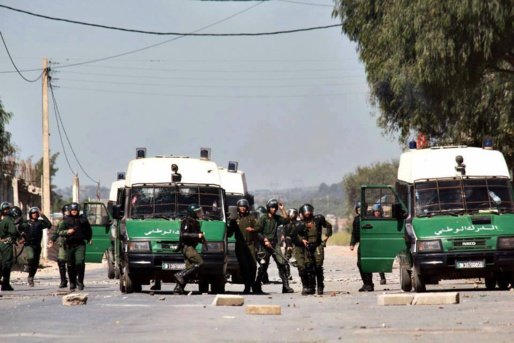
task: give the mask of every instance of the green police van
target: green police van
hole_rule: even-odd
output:
[[[196,277],[200,292],[207,292],[210,286],[214,293],[224,293],[226,279],[227,257],[227,229],[225,219],[225,199],[217,164],[209,159],[209,154],[202,154],[200,159],[186,157],[162,156],[147,158],[144,153],[138,153],[138,158],[129,162],[125,177],[125,186],[122,191],[121,202],[113,207],[114,217],[119,220],[117,236],[123,253],[119,260],[120,280],[120,290],[125,293],[140,292],[143,285],[147,285],[153,280],[159,280],[163,282],[175,282],[174,274],[185,268],[182,253],[176,250],[179,243],[180,225],[190,204],[199,204],[202,208],[205,217],[201,221],[201,230],[205,233],[206,241],[197,247],[204,260],[204,265]]]
[[[512,185],[508,168],[503,155],[489,147],[481,148],[461,146],[409,149],[401,155],[396,185],[364,185],[361,189],[361,261],[364,272],[391,272],[394,259],[399,259],[401,288],[405,291],[425,292],[426,285],[435,284],[444,279],[484,278],[487,289],[507,289],[513,278],[514,268],[514,206]]]

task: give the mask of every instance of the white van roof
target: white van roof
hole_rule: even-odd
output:
[[[421,179],[454,177],[462,174],[455,169],[457,165],[455,158],[459,155],[463,157],[463,162],[466,176],[499,176],[510,177],[509,171],[506,163],[503,154],[499,151],[473,147],[457,146],[459,147],[436,147],[425,149],[413,149],[403,153],[400,158],[400,162],[398,170],[398,180],[412,183]]]
[[[124,188],[125,186],[125,180],[123,179],[121,180],[119,180],[112,182],[110,191],[109,200],[109,201],[113,201],[115,202],[117,201],[117,197],[118,189],[120,188]]]
[[[125,180],[125,184],[128,188],[135,184],[171,183],[171,165],[175,163],[178,167],[178,173],[182,175],[181,183],[221,185],[219,173],[217,164],[210,160],[206,160],[183,157],[172,157],[160,156],[156,157],[135,159],[130,161],[127,170]]]
[[[247,192],[247,186],[246,179],[244,171],[238,170],[235,172],[230,171],[223,167],[219,167],[220,174],[222,186],[225,189],[226,193],[229,193],[245,195]]]

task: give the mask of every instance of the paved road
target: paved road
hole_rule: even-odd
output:
[[[514,291],[486,291],[484,285],[474,281],[444,282],[437,286],[428,286],[430,291],[461,291],[461,303],[457,305],[433,306],[377,306],[376,295],[382,293],[400,293],[397,270],[387,275],[388,283],[384,286],[378,285],[378,275],[375,276],[376,292],[364,294],[356,292],[360,285],[355,263],[355,255],[345,247],[328,247],[326,263],[326,294],[322,296],[302,296],[298,293],[281,295],[281,284],[275,283],[263,286],[268,295],[245,295],[245,304],[277,304],[282,306],[282,316],[266,316],[246,315],[244,307],[216,307],[211,305],[215,295],[193,293],[188,296],[176,296],[171,293],[173,285],[165,285],[162,291],[151,294],[146,286],[143,293],[126,295],[120,293],[116,281],[106,279],[102,265],[87,265],[85,292],[90,295],[87,306],[62,306],[62,295],[67,293],[57,290],[58,278],[55,267],[45,269],[36,275],[36,287],[30,288],[25,284],[26,274],[13,273],[15,292],[4,292],[0,302],[0,342],[76,341],[83,342],[133,342],[137,341],[152,342],[170,341],[211,342],[429,342],[437,341],[508,342],[514,333],[514,308],[512,304]],[[235,294],[242,289],[242,285],[227,285],[228,294]],[[278,281],[276,270],[272,269],[270,275],[272,280]],[[298,292],[301,285],[296,282],[291,285]],[[196,291],[196,286],[188,286],[187,290]]]

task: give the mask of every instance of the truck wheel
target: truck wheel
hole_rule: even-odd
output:
[[[422,275],[420,275],[417,269],[417,268],[414,267],[412,271],[412,284],[415,292],[419,293],[426,292],[426,286],[424,281]]]
[[[485,285],[487,290],[494,290],[496,286],[496,278],[494,277],[486,277],[485,280]]]
[[[405,266],[401,265],[400,268],[400,279],[401,289],[405,292],[410,292],[412,289],[412,282],[411,271]]]
[[[211,290],[214,292],[212,293],[221,294],[225,293],[225,288],[226,278],[222,275],[220,276],[214,276],[211,280]]]
[[[132,277],[130,277],[129,271],[127,267],[126,266],[122,277],[124,282],[125,290],[126,293],[132,293],[134,292],[139,293],[142,291],[142,287],[141,283],[134,281]]]
[[[107,275],[108,279],[114,279],[115,277],[115,271],[114,264],[112,260],[111,255],[109,252],[106,252],[107,268]]]
[[[498,288],[501,290],[505,290],[509,289],[510,281],[508,274],[500,274],[497,278],[497,279]]]

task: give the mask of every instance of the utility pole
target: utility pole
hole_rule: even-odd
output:
[[[42,129],[43,151],[43,173],[42,196],[42,212],[46,215],[50,216],[51,212],[50,175],[50,162],[49,139],[49,126],[48,103],[48,82],[49,78],[48,71],[49,71],[48,64],[48,60],[45,56],[43,60],[42,95]],[[47,252],[46,245],[48,240],[47,233],[48,229],[45,229],[43,236],[43,250],[42,248],[43,258],[47,258]]]

